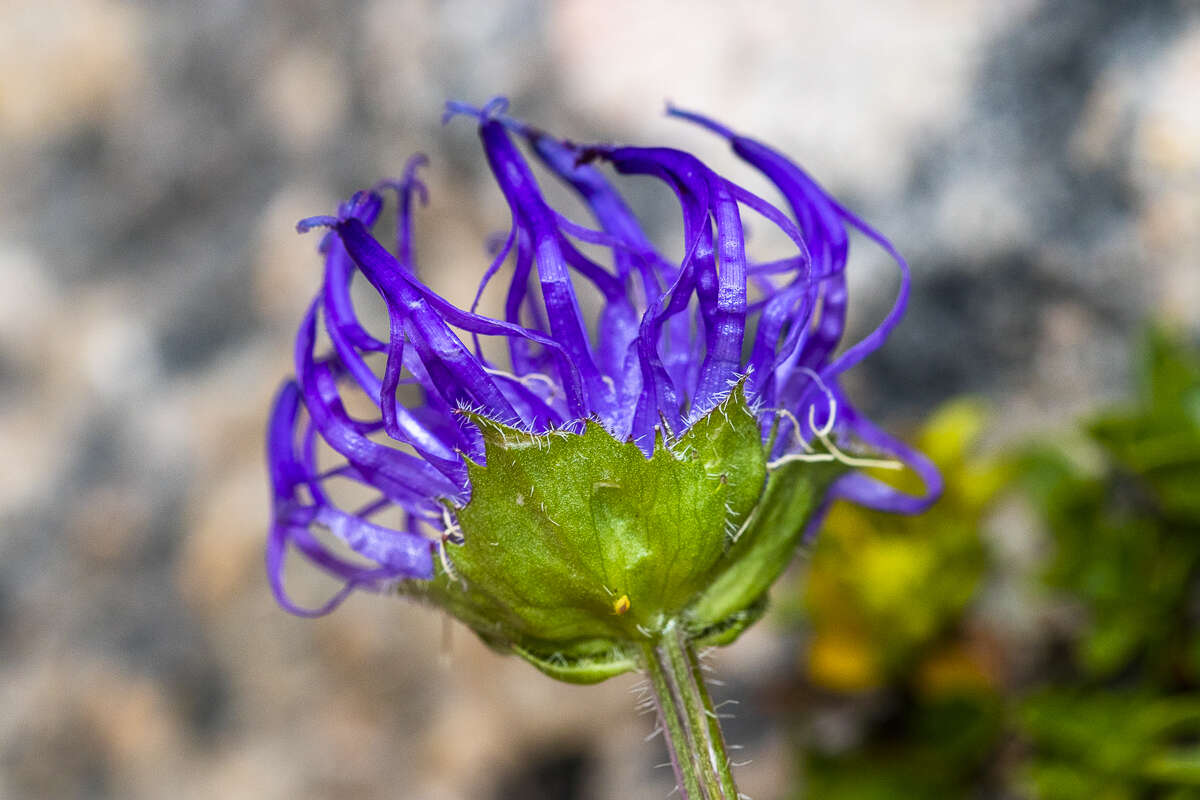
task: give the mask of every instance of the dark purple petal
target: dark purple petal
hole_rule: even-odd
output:
[[[416,577],[431,578],[433,573],[432,565],[431,542],[427,539],[409,531],[400,531],[376,525],[337,509],[327,506],[319,509],[313,521],[324,526],[356,552],[397,574]]]
[[[512,420],[518,419],[482,366],[449,329],[448,324],[477,334],[519,337],[539,344],[552,352],[571,408],[576,414],[583,410],[583,398],[578,373],[563,347],[554,339],[518,325],[493,319],[457,308],[414,278],[407,275],[394,259],[366,230],[358,220],[351,219],[340,225],[337,230],[358,264],[389,302],[389,311],[402,316],[405,325],[421,333],[413,342],[420,352],[424,343],[436,362],[449,361],[458,369],[454,378],[471,378],[471,399],[487,408],[498,418],[507,413]],[[422,360],[428,368],[430,363],[423,354]],[[443,392],[449,401],[457,400]]]
[[[423,293],[414,287],[414,281],[407,280],[406,272],[396,261],[370,234],[359,220],[351,218],[340,221],[335,229],[353,259],[364,275],[381,294],[388,306],[389,314],[398,317],[406,338],[410,341],[435,382],[434,386],[449,403],[480,404],[498,418],[515,421],[515,413],[494,382],[462,342],[450,329],[446,320],[431,307],[428,300],[432,292]]]
[[[623,280],[632,269],[638,269],[645,283],[656,286],[659,278],[655,268],[665,266],[665,260],[658,254],[629,207],[611,184],[598,169],[580,161],[579,149],[528,126],[518,126],[544,164],[575,189],[587,205],[598,223],[621,247],[613,253],[618,274]]]
[[[893,260],[900,272],[901,283],[891,309],[875,330],[837,357],[831,365],[829,371],[834,374],[844,371],[857,364],[868,355],[880,347],[900,321],[906,309],[911,287],[911,271],[907,262],[888,240],[853,214],[839,205],[835,205],[843,218],[880,246]]]
[[[897,458],[920,477],[925,487],[924,495],[916,496],[908,494],[861,473],[849,473],[838,480],[831,489],[832,494],[870,508],[894,513],[915,514],[926,510],[941,496],[944,486],[942,477],[936,467],[926,456],[878,428],[844,401],[839,407],[838,425],[878,452]]]
[[[428,164],[428,157],[419,153],[410,157],[400,181],[386,181],[376,186],[372,193],[377,193],[384,188],[391,188],[397,192],[398,202],[396,225],[396,260],[407,269],[412,272],[414,263],[413,238],[413,202],[415,197],[423,205],[428,204],[428,192],[426,187],[417,177],[417,170]]]
[[[718,186],[714,194],[713,214],[717,230],[717,244],[714,254],[716,263],[701,265],[701,279],[698,284],[703,304],[707,295],[712,301],[712,309],[706,316],[706,353],[692,404],[694,411],[708,411],[728,389],[728,383],[740,374],[742,344],[745,328],[747,296],[747,282],[745,244],[740,214],[736,203],[724,187]]]
[[[483,293],[487,285],[507,259],[516,240],[516,230],[512,229],[509,233],[497,251],[492,263],[485,272],[481,279],[474,299],[469,310],[474,313],[477,309]]]
[[[402,578],[428,578],[432,576],[431,542],[413,533],[374,526],[369,537],[339,522],[341,529],[329,526],[335,535],[344,534],[353,550],[378,562],[374,567],[355,564],[333,554],[309,531],[309,524],[326,524],[337,515],[348,516],[331,506],[316,486],[316,478],[295,450],[295,435],[302,398],[300,388],[290,380],[280,390],[273,407],[268,431],[267,456],[273,499],[273,518],[266,554],[269,582],[279,603],[293,613],[305,616],[321,615],[332,610],[355,588],[377,589],[381,581]],[[315,564],[344,583],[342,589],[318,609],[306,609],[294,604],[283,586],[284,562],[289,545],[295,545]],[[309,488],[318,504],[305,504],[296,490],[302,486]],[[312,446],[306,435],[306,449]]]
[[[461,490],[425,460],[370,440],[347,414],[337,391],[334,377],[328,367],[316,362],[313,355],[316,324],[316,306],[314,302],[305,317],[297,337],[296,350],[296,371],[305,406],[321,438],[364,474],[386,494],[407,508],[433,503],[440,497],[457,496]]]
[[[616,279],[584,257],[559,232],[554,215],[545,202],[529,167],[511,142],[502,124],[485,119],[480,124],[479,133],[492,171],[510,206],[515,225],[527,231],[540,282],[549,331],[561,345],[570,361],[580,373],[586,392],[587,406],[604,418],[615,417],[615,394],[598,369],[568,269],[568,264],[594,283],[610,299],[622,296],[623,291]]]

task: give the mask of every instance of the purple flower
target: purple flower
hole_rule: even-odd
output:
[[[580,431],[584,420],[596,420],[619,440],[633,440],[648,454],[657,435],[677,436],[723,399],[739,379],[760,412],[764,440],[778,424],[771,459],[786,458],[816,436],[895,456],[921,475],[927,492],[919,497],[904,494],[858,471],[839,477],[824,502],[841,497],[877,509],[915,514],[940,493],[941,478],[926,458],[880,430],[855,410],[838,387],[838,376],[881,345],[905,311],[910,269],[888,241],[829,196],[800,168],[775,151],[696,114],[671,108],[668,112],[727,137],[735,153],[773,183],[786,203],[779,209],[678,149],[572,144],[504,116],[508,104],[498,98],[480,110],[451,102],[446,114],[477,118],[485,156],[511,210],[512,226],[495,250],[471,309],[460,309],[434,292],[419,279],[413,253],[413,210],[427,191],[416,175],[425,158],[413,157],[402,178],[356,194],[333,216],[305,219],[298,229],[328,228],[320,247],[325,259],[324,282],[298,329],[294,378],[283,385],[272,412],[267,445],[274,505],[266,562],[272,587],[282,606],[301,615],[325,614],[356,588],[382,590],[402,579],[430,579],[443,537],[451,535],[446,502],[462,507],[472,496],[464,458],[483,463],[483,439],[462,408],[531,432]],[[851,228],[861,232],[894,258],[903,279],[895,305],[873,333],[839,353],[847,302],[845,271]],[[603,168],[662,182],[675,194],[683,220],[683,253],[672,258],[655,247]],[[283,561],[291,546],[344,584],[320,609],[302,609],[289,599],[282,583]],[[593,216],[591,227],[569,219],[548,203],[518,142],[581,198]],[[748,254],[743,217],[748,211],[779,230],[795,248],[786,258],[760,262]],[[364,328],[351,298],[351,282],[359,273],[385,302],[390,327],[385,341]],[[483,289],[502,271],[508,276],[503,320],[475,313]],[[372,233],[388,190],[398,194],[396,241],[390,251]],[[334,480],[355,483],[369,498],[351,508],[338,504],[328,486]],[[505,364],[484,357],[480,337],[499,338],[508,348]],[[581,308],[579,288],[602,298],[594,319]],[[362,418],[350,412],[352,396],[368,398],[374,412]],[[323,527],[345,545],[337,550],[313,533]],[[317,350],[319,327],[329,348]],[[584,251],[606,253],[603,264]],[[331,466],[322,451],[337,454]]]

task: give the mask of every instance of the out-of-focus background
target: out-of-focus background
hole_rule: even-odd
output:
[[[289,368],[293,329],[321,274],[313,237],[293,233],[297,218],[330,211],[351,191],[398,172],[410,152],[428,152],[431,202],[419,219],[421,269],[437,287],[462,301],[486,262],[484,239],[508,223],[468,123],[440,126],[441,102],[509,95],[516,114],[571,138],[676,144],[736,168],[718,141],[660,115],[665,99],[714,115],[794,156],[839,197],[889,235],[915,266],[915,291],[904,326],[849,382],[854,396],[888,427],[913,434],[939,408],[925,439],[951,478],[951,495],[936,516],[903,525],[836,511],[818,549],[775,595],[776,614],[714,659],[722,698],[741,701],[727,734],[750,764],[737,770],[743,790],[757,799],[795,797],[1027,797],[1194,798],[1200,661],[1196,483],[1152,472],[1195,456],[1175,433],[1200,429],[1194,344],[1200,316],[1200,5],[1182,0],[944,0],[768,2],[517,2],[5,0],[0,14],[0,798],[665,798],[672,782],[649,718],[636,716],[629,675],[589,689],[556,684],[520,662],[496,656],[431,610],[363,594],[316,622],[289,617],[273,604],[261,566],[268,505],[261,451],[267,403]],[[852,324],[860,334],[885,310],[896,282],[882,259],[852,261]],[[1141,349],[1151,319],[1172,330]],[[1138,392],[1146,363],[1158,389]]]

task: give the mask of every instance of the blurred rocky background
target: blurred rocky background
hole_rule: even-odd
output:
[[[441,102],[509,95],[516,114],[573,138],[677,144],[737,169],[719,141],[661,116],[664,99],[714,115],[790,154],[895,242],[915,266],[915,292],[906,323],[850,383],[865,407],[897,430],[911,429],[936,406],[963,392],[985,397],[991,408],[979,447],[1008,448],[1071,426],[1075,418],[1134,396],[1133,343],[1149,317],[1200,334],[1200,5],[1188,0],[960,0],[761,2],[421,2],[1,0],[0,18],[0,798],[398,798],[665,798],[672,784],[650,719],[635,715],[630,676],[591,689],[558,685],[519,662],[497,657],[432,611],[373,596],[355,596],[329,618],[293,619],[274,606],[261,569],[268,500],[261,455],[265,409],[290,363],[291,335],[320,274],[314,238],[295,235],[293,224],[401,167],[412,151],[429,153],[431,202],[420,218],[420,262],[431,283],[458,301],[470,297],[488,234],[507,224],[469,125],[440,126]],[[861,744],[891,677],[864,667],[871,647],[823,638],[821,610],[840,595],[801,580],[776,596],[781,613],[714,658],[724,697],[742,701],[727,731],[752,764],[739,772],[743,790],[759,800],[791,796],[808,774],[825,781],[825,798],[897,795],[839,794],[828,760]],[[1002,683],[1047,643],[1037,602],[1001,585],[989,589],[984,618],[998,624]],[[1002,565],[1048,559],[1033,511],[1017,502],[983,524]],[[896,282],[885,261],[864,254],[851,263],[853,326],[861,333],[886,309]],[[815,699],[808,685],[869,698],[839,705]],[[949,613],[960,614],[980,581],[970,572]],[[988,773],[989,798],[1027,790]],[[983,497],[959,498],[974,532]],[[799,755],[813,739],[826,762]],[[814,728],[796,721],[821,704]]]

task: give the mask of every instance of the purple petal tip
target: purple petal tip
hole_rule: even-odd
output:
[[[666,115],[689,121],[699,125],[729,139],[737,138],[737,134],[729,128],[702,114],[682,109],[669,102],[666,107]]]
[[[442,118],[442,125],[446,124],[456,116],[462,115],[474,117],[481,123],[497,119],[505,114],[510,106],[507,98],[503,96],[495,96],[480,108],[460,101],[447,101]]]
[[[305,233],[315,228],[323,227],[328,228],[334,227],[338,222],[338,218],[333,216],[325,215],[318,215],[305,218],[296,223],[296,229],[298,233]]]

